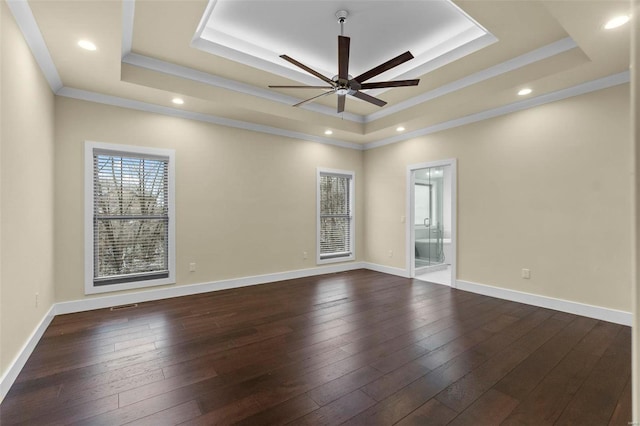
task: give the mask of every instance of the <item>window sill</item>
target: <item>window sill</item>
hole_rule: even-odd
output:
[[[337,263],[354,261],[356,256],[352,254],[351,256],[340,257],[324,259],[317,259],[317,264],[320,265],[324,264]]]
[[[86,283],[85,290],[85,295],[94,294],[107,293],[151,287],[158,286],[175,284],[175,278],[170,275],[168,278],[136,281],[118,284],[111,284],[99,286],[95,286],[92,282]]]

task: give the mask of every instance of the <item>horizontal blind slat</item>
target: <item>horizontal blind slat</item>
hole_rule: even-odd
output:
[[[141,276],[145,274],[164,273],[168,268],[168,160],[154,157],[113,155],[101,152],[94,155],[94,251],[95,255],[94,276],[95,282],[113,279],[117,281],[123,276]]]
[[[350,196],[351,178],[345,175],[325,174],[321,174],[319,183],[320,187],[320,210],[319,214],[320,222],[320,259],[343,257],[351,256],[351,211]]]

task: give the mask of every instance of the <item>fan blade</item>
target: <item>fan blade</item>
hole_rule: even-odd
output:
[[[354,78],[357,81],[361,83],[365,81],[399,65],[409,60],[413,59],[413,55],[408,51],[374,68]]]
[[[318,98],[334,93],[333,91],[329,91],[305,100],[294,105],[292,106],[297,107],[312,101]]]
[[[306,86],[286,85],[270,85],[267,87],[272,88],[294,88],[299,89],[297,88],[304,89],[334,89],[334,86]]]
[[[349,80],[348,72],[349,62],[350,42],[350,38],[343,36],[338,36],[338,78],[342,80]]]
[[[316,71],[290,57],[286,55],[280,55],[281,58],[295,65],[311,74],[328,83],[332,85],[333,85],[334,82],[330,79]]]
[[[381,107],[387,104],[387,102],[362,92],[357,91],[351,94],[351,95],[362,100],[366,101]]]
[[[415,86],[419,84],[420,79],[416,79],[412,80],[407,80],[389,81],[383,82],[365,83],[361,84],[361,89],[372,89],[383,88],[396,87],[411,86]]]
[[[337,108],[337,112],[340,113],[344,112],[345,108],[346,95],[338,95],[338,101]]]

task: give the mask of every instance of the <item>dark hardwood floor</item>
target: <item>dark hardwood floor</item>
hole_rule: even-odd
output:
[[[0,407],[1,425],[25,424],[150,425],[176,424],[315,425],[434,425],[441,424],[464,425],[627,425],[631,416],[630,371],[630,328],[610,323],[454,290],[448,287],[362,270],[139,304],[134,308],[112,311],[108,309],[60,316],[55,318]]]

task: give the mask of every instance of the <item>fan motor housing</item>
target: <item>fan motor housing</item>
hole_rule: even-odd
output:
[[[324,89],[324,92],[293,105],[297,107],[325,96],[332,94],[338,94],[338,102],[337,113],[343,113],[345,108],[345,96],[350,95],[380,107],[384,106],[387,102],[365,93],[359,90],[376,89],[389,87],[416,86],[420,79],[378,82],[374,83],[365,83],[370,79],[413,58],[412,54],[408,51],[359,75],[357,80],[348,74],[349,66],[350,37],[344,36],[344,24],[348,15],[347,10],[338,10],[335,15],[340,25],[340,34],[338,38],[338,69],[339,75],[334,75],[331,79],[307,66],[286,55],[279,55],[285,60],[324,81],[329,86],[310,86],[270,85],[269,88],[280,88],[295,89],[299,88],[318,89]]]

